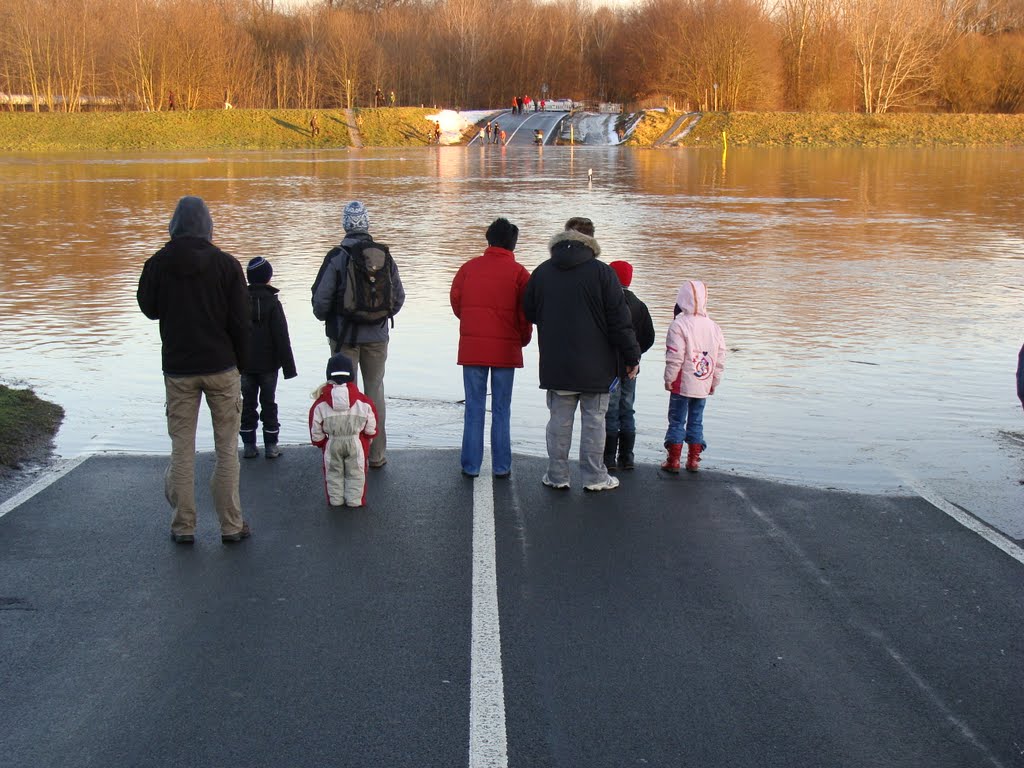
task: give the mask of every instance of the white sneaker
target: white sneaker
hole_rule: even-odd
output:
[[[555,489],[569,489],[570,485],[568,482],[560,483],[553,482],[549,477],[547,473],[545,473],[542,478],[542,483],[546,486]]]
[[[585,490],[590,491],[601,491],[614,489],[619,486],[619,481],[616,477],[609,475],[606,480],[598,483],[587,485],[585,486]]]

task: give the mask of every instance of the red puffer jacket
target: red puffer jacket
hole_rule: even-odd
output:
[[[467,262],[460,268],[453,281],[450,293],[450,300],[454,313],[460,320],[459,365],[511,368],[521,368],[523,364],[522,350],[532,339],[532,326],[526,321],[522,308],[522,296],[529,277],[528,271],[516,261],[513,252],[496,246],[488,246],[483,255]]]

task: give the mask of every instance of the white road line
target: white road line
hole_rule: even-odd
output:
[[[904,481],[923,499],[942,511],[969,530],[977,534],[1019,562],[1024,563],[1024,550],[1006,537],[956,506],[917,480],[904,476]]]
[[[54,467],[46,471],[32,484],[0,505],[0,519],[4,516],[73,470],[90,457],[87,454],[65,462],[61,462]]]
[[[472,593],[469,748],[469,768],[507,768],[508,764],[500,632],[497,593],[496,555],[493,486],[490,462],[485,458],[479,476],[474,480],[473,507],[473,556]]]

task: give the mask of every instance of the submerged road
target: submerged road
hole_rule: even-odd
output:
[[[513,115],[511,111],[506,111],[491,119],[492,125],[497,124],[501,130],[506,130],[506,145],[514,145],[521,146],[535,144],[535,131],[540,130],[544,133],[544,144],[551,143],[557,138],[558,128],[562,120],[567,116],[569,112],[557,111],[526,111],[522,114]],[[478,135],[467,143],[468,146],[482,146],[485,141]]]
[[[945,768],[1024,766],[1024,565],[920,498],[864,496],[791,487],[710,472],[672,477],[649,465],[623,474],[620,490],[595,494],[542,487],[543,460],[517,456],[511,480],[461,478],[456,451],[393,451],[388,466],[371,474],[367,509],[333,511],[325,505],[316,448],[290,446],[281,459],[243,461],[241,497],[255,536],[239,545],[221,545],[205,483],[213,458],[199,457],[200,527],[194,548],[173,545],[161,486],[166,457],[94,456],[19,504],[0,506],[0,762],[7,768],[27,766],[506,766],[674,766],[893,766]]]

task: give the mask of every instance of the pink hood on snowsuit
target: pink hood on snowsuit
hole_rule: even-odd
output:
[[[677,294],[676,304],[681,310],[669,327],[666,340],[666,363],[664,380],[674,393],[693,398],[707,398],[719,384],[724,366],[726,351],[723,333],[718,325],[707,316],[707,288],[702,282],[693,280],[684,283]]]

